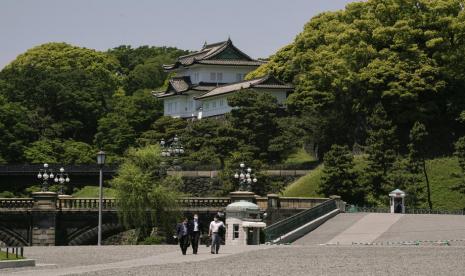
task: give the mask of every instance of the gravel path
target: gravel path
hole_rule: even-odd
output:
[[[111,276],[124,275],[246,275],[426,275],[462,275],[465,268],[465,247],[346,247],[340,246],[336,247],[314,246],[280,246],[282,247],[249,252],[198,262],[188,262],[180,264],[170,264],[154,266],[146,266],[127,269],[109,270],[89,273],[81,275]]]

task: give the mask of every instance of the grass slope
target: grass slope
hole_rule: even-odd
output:
[[[17,259],[16,256],[16,255],[11,253],[11,251],[9,254],[7,259],[7,257],[6,252],[2,251],[0,251],[0,261],[5,260],[11,260],[22,259],[21,255],[20,257],[19,255]],[[5,250],[4,248],[3,250]]]
[[[99,188],[98,186],[86,186],[81,189],[74,193],[73,192],[73,197],[90,198],[98,198]],[[103,191],[103,197],[108,198],[114,197],[116,196],[116,192],[114,189],[110,188],[105,188],[104,186]]]
[[[451,188],[461,182],[460,173],[460,169],[456,158],[452,157],[444,157],[430,160],[427,161],[427,170],[431,186],[431,196],[433,204],[433,209],[457,210],[465,208],[465,195],[464,195],[452,190]],[[308,174],[300,178],[286,188],[282,193],[283,196],[298,197],[320,197],[324,196],[318,192],[321,181],[323,165],[320,165]],[[357,170],[362,170],[367,164],[365,156],[355,156],[355,165]],[[427,208],[427,203],[426,202],[420,207]]]

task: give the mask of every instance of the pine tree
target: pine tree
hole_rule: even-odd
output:
[[[370,129],[367,130],[366,151],[368,154],[368,165],[366,169],[366,176],[367,186],[371,188],[374,197],[377,198],[387,193],[387,176],[397,158],[397,149],[396,128],[389,119],[382,105],[377,103],[372,114],[368,120]]]
[[[432,209],[431,190],[428,176],[426,167],[426,163],[427,145],[426,143],[428,135],[425,125],[417,121],[413,126],[410,132],[409,139],[410,137],[410,142],[408,146],[409,153],[408,154],[408,165],[409,171],[413,174],[423,174],[425,179],[427,195],[427,199],[429,208]]]
[[[354,170],[354,165],[353,156],[348,147],[334,144],[324,157],[324,164],[322,180],[320,187],[320,192],[326,196],[335,195],[341,196],[343,200],[353,203],[361,203],[363,197],[362,192],[356,181],[357,175]]]
[[[458,162],[462,172],[462,182],[455,186],[453,189],[462,193],[465,194],[465,136],[459,138],[457,142],[455,144],[455,155],[458,159]]]

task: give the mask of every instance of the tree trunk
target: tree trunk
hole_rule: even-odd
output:
[[[425,177],[427,189],[427,199],[430,211],[433,207],[432,205],[431,196],[431,192],[430,185],[426,169],[426,164],[425,160],[422,160],[422,162],[423,172]]]

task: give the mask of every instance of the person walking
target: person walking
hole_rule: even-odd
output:
[[[218,254],[218,253],[220,246],[221,241],[221,237],[219,232],[226,228],[223,222],[219,220],[219,216],[215,215],[214,219],[210,224],[209,231],[209,235],[212,239],[211,252],[211,254]]]
[[[180,247],[183,255],[186,255],[187,248],[189,247],[189,237],[188,222],[187,218],[183,218],[182,222],[177,224],[176,229],[176,234],[179,241]]]
[[[193,220],[190,221],[188,225],[189,233],[191,238],[191,242],[193,251],[193,254],[197,254],[198,250],[199,240],[202,234],[202,225],[199,220],[198,214],[194,214]]]

